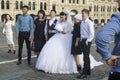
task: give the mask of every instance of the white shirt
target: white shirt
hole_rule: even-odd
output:
[[[51,26],[54,22],[56,18],[53,18],[49,20],[49,24]],[[45,34],[47,34],[47,30],[48,26],[47,23],[48,21],[46,21],[45,32]],[[56,33],[56,30],[52,30],[52,33]]]
[[[91,42],[93,40],[94,36],[94,23],[90,20],[87,18],[87,19],[81,22],[81,39],[87,39],[87,41]]]

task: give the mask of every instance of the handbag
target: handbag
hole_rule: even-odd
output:
[[[31,51],[35,51],[35,46],[34,42],[32,42],[31,47]]]

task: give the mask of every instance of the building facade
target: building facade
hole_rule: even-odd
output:
[[[6,14],[10,14],[13,18],[17,19],[18,15],[20,15],[22,11],[21,10],[23,5],[28,5],[30,10],[29,9],[29,13],[33,16],[36,15],[38,10],[43,9],[41,10],[45,10],[46,14],[49,15],[50,10],[53,9],[57,11],[57,15],[59,15],[59,14],[62,10],[62,9],[66,8],[70,10],[71,11],[71,15],[74,15],[78,13],[81,13],[81,10],[84,8],[86,8],[90,10],[90,16],[94,21],[96,23],[107,22],[112,14],[117,12],[117,5],[116,7],[117,3],[113,0],[1,0],[0,5],[0,22],[2,22],[3,21]]]

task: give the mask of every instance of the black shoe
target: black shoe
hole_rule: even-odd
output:
[[[77,77],[77,78],[82,79],[87,78],[87,75],[86,74],[82,74],[78,76]]]
[[[28,65],[32,65],[32,63],[30,62],[28,62]]]
[[[23,64],[21,62],[17,62],[16,65],[18,65]]]
[[[9,50],[8,49],[8,53],[11,53],[13,51]]]
[[[79,65],[78,67],[77,65],[77,70],[80,74],[81,72],[81,68],[82,70],[81,65]]]
[[[17,53],[15,52],[17,51],[13,50],[13,54]]]

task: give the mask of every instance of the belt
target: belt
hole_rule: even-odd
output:
[[[25,33],[31,32],[29,31],[20,31],[18,32]]]

